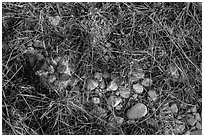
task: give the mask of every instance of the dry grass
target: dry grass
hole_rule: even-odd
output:
[[[158,117],[158,113],[163,105],[168,102],[173,102],[182,103],[188,106],[197,106],[200,113],[202,104],[199,100],[202,99],[201,79],[202,71],[202,7],[201,3],[2,3],[2,81],[2,111],[2,128],[3,134],[93,134],[166,134],[163,129],[165,122]],[[127,80],[129,72],[139,67],[145,71],[145,74],[153,80],[153,85],[151,88],[159,91],[159,100],[156,104],[147,101],[146,93],[141,100],[147,104],[150,110],[148,116],[133,123],[125,123],[117,127],[110,125],[105,118],[98,117],[90,113],[94,105],[84,100],[89,100],[89,96],[86,92],[84,87],[87,79],[97,71],[110,73],[121,77]],[[80,87],[80,92],[69,91],[67,94],[59,94],[43,86],[35,73],[38,67],[33,67],[29,66],[28,56],[25,51],[28,49],[29,43],[38,40],[44,43],[44,48],[35,48],[48,59],[66,55],[70,56],[70,60],[75,66],[75,71],[74,76],[80,79],[78,86]],[[60,16],[61,20],[57,27],[50,24],[48,16]],[[169,71],[170,66],[174,66],[178,69],[179,79],[175,79],[170,76]],[[116,112],[119,116],[124,116],[125,112],[134,102],[127,101],[125,109],[121,112]],[[158,123],[153,126],[147,122],[151,119]],[[107,43],[111,43],[111,47],[108,47]]]

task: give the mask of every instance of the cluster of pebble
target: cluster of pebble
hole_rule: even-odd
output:
[[[145,86],[146,87],[148,87],[152,85],[152,80],[149,78],[145,78],[145,76],[144,72],[137,70],[139,71],[132,72],[130,75],[129,81],[125,82],[119,78],[115,76],[109,76],[108,74],[104,74],[99,72],[96,72],[92,78],[87,79],[86,86],[87,91],[94,91],[94,92],[99,94],[98,98],[97,96],[92,98],[92,102],[97,105],[101,103],[101,95],[108,92],[111,93],[107,100],[106,100],[109,110],[114,109],[118,110],[118,111],[122,110],[123,106],[123,101],[124,103],[125,99],[132,98],[136,99],[139,95],[143,94]],[[135,104],[128,110],[126,114],[127,118],[131,120],[138,119],[143,117],[147,115],[148,110],[146,105],[142,103],[139,102],[139,99],[136,104]],[[153,90],[149,90],[148,94],[150,99],[154,101],[156,101],[157,97],[156,91]],[[122,124],[124,120],[124,118],[116,116],[110,119],[112,119],[112,121],[119,121],[115,123]],[[109,77],[111,77],[111,81],[107,83],[106,79]],[[101,106],[99,109],[102,110]]]

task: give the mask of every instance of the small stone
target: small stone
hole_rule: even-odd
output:
[[[143,79],[145,75],[144,72],[143,72],[140,70],[136,71],[138,72],[133,72],[133,75],[138,79]]]
[[[187,121],[188,124],[192,126],[194,126],[196,124],[197,120],[193,118],[189,118]]]
[[[143,91],[143,86],[138,83],[133,85],[133,90],[136,92],[134,93],[141,94]]]
[[[182,116],[179,115],[178,114],[177,119],[182,119]]]
[[[49,19],[50,23],[54,26],[57,26],[60,22],[61,19],[60,16],[56,16],[54,17],[49,17]]]
[[[170,74],[173,76],[171,77],[178,78],[179,78],[179,72],[177,67],[173,65],[172,64],[169,68],[170,70]]]
[[[190,110],[192,113],[196,113],[197,111],[197,110],[196,106],[192,107],[191,106]]]
[[[195,113],[194,116],[195,114],[195,119],[199,121],[201,121],[201,117],[199,113]]]
[[[141,103],[136,103],[138,104],[135,104],[132,108],[127,111],[127,114],[126,114],[129,119],[137,119],[143,117],[147,114],[147,109],[146,105],[145,105]]]
[[[122,101],[122,99],[118,97],[114,96],[110,96],[108,99],[107,105],[108,104],[113,107],[115,107],[119,105]]]
[[[185,125],[178,125],[175,127],[175,131],[174,131],[176,134],[181,133],[185,130]]]
[[[191,133],[192,132],[188,131],[184,134],[187,135],[191,135]]]
[[[122,104],[117,105],[116,108],[115,106],[116,110],[121,110],[122,108]]]
[[[53,83],[56,79],[56,76],[54,75],[50,75],[48,81],[49,83]]]
[[[178,109],[177,104],[173,104],[172,106],[171,104],[171,111],[174,113],[178,113]]]
[[[98,72],[97,71],[94,75],[94,78],[101,82],[102,80],[103,74]]]
[[[71,79],[71,76],[65,73],[60,75],[60,80],[62,81],[66,81]]]
[[[153,101],[156,101],[158,95],[157,95],[155,90],[149,90],[148,94]]]
[[[114,81],[111,81],[110,85],[107,87],[107,91],[116,91],[118,88],[118,84],[117,86],[116,80],[112,80]]]
[[[100,102],[100,98],[96,97],[95,96],[92,100],[94,104],[99,104]]]
[[[61,73],[65,73],[66,69],[66,65],[65,64],[61,62],[61,64],[60,62],[57,68],[57,72],[63,74]]]
[[[123,88],[125,87],[119,89],[121,90],[118,92],[120,92],[120,96],[124,98],[129,98],[131,93],[129,88]]]
[[[190,132],[190,135],[202,135],[202,130],[198,130],[196,131]]]
[[[43,55],[39,53],[40,54],[36,54],[36,56],[35,54],[37,61],[41,61],[45,58],[44,57]]]
[[[148,87],[152,85],[152,80],[148,78],[145,78],[142,82],[141,84],[146,87]]]
[[[33,46],[37,48],[44,48],[44,43],[42,41],[38,40],[34,40],[34,42]]]
[[[115,119],[117,123],[117,124],[121,125],[124,121],[124,118],[120,117],[115,117]]]
[[[105,82],[103,79],[99,84],[100,89],[104,89],[106,87]]]
[[[202,129],[202,127],[201,123],[197,121],[196,126],[197,129]]]
[[[88,79],[87,82],[87,90],[91,91],[97,88],[99,84],[98,81],[97,81],[93,79]]]
[[[137,99],[138,94],[134,94],[131,96],[135,99]]]

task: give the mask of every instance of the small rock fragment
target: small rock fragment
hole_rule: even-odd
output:
[[[139,70],[137,72],[133,72],[133,75],[138,79],[143,79],[145,75],[144,72],[143,72]]]
[[[99,84],[100,89],[104,89],[106,87],[105,82],[103,79]]]
[[[120,96],[124,98],[129,98],[131,93],[129,88],[122,87],[121,89],[120,87],[120,91],[118,92],[120,92]]]
[[[190,135],[202,135],[202,130],[195,130],[197,131],[190,132]]]
[[[177,104],[173,104],[172,106],[171,104],[171,111],[174,113],[178,113],[178,109]]]
[[[171,77],[178,78],[179,78],[179,73],[178,68],[174,65],[172,65],[168,68],[170,69],[170,74],[173,76]]]
[[[98,72],[97,71],[94,75],[94,78],[101,82],[102,80],[103,74]]]
[[[61,19],[60,16],[56,16],[54,17],[49,17],[49,19],[50,23],[54,26],[57,26],[60,22]]]
[[[135,104],[132,108],[127,111],[127,114],[126,114],[129,119],[137,119],[143,117],[147,114],[147,109],[146,105],[145,105],[141,103],[136,103],[138,104]]]
[[[133,97],[135,99],[137,99],[138,95],[139,94],[133,94],[132,98]]]
[[[138,83],[133,85],[133,90],[136,92],[134,93],[141,94],[143,91],[143,86]]]
[[[201,123],[197,121],[196,126],[197,129],[202,129],[202,127]]]
[[[156,101],[158,95],[157,95],[155,90],[149,90],[148,94],[153,101]]]
[[[193,118],[189,118],[187,121],[188,124],[192,126],[194,126],[196,124],[197,120]]]
[[[49,83],[53,83],[56,79],[56,76],[54,75],[50,75],[48,81]]]
[[[185,125],[181,124],[183,125],[177,125],[175,128],[174,132],[177,134],[182,133],[185,129]]]
[[[194,116],[195,114],[195,119],[199,121],[201,121],[201,117],[199,113],[195,113]]]
[[[113,107],[115,107],[119,105],[122,101],[122,99],[118,97],[114,96],[110,96],[108,99],[107,105],[108,104]]]
[[[42,41],[38,40],[34,40],[34,42],[33,46],[37,48],[44,48],[44,43]]]
[[[120,104],[116,106],[116,110],[121,110],[122,108],[122,104]]]
[[[93,103],[95,104],[99,104],[100,102],[100,98],[96,97],[92,98]]]
[[[124,118],[120,117],[115,117],[115,119],[117,123],[117,124],[121,125],[124,121]]]
[[[116,80],[112,80],[114,81],[111,81],[110,85],[107,87],[107,91],[116,91],[118,88],[118,84],[117,86]]]
[[[148,87],[152,85],[152,80],[148,78],[145,78],[142,82],[141,84],[146,87]]]
[[[191,106],[190,110],[192,113],[196,113],[197,111],[197,110],[196,106],[192,107]]]
[[[98,81],[97,81],[93,79],[88,79],[87,82],[87,90],[91,91],[97,88],[99,84]]]
[[[70,80],[71,76],[65,73],[60,75],[60,79],[61,81],[65,81]]]

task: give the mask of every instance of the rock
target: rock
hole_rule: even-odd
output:
[[[177,125],[174,130],[175,133],[177,134],[182,133],[185,129],[185,125]]]
[[[190,132],[190,135],[202,135],[202,130],[198,130],[196,131]]]
[[[128,110],[126,114],[129,120],[130,119],[136,119],[144,117],[147,113],[147,108],[144,104],[140,103],[136,103],[138,104],[135,104],[132,108]]]
[[[119,89],[120,95],[121,97],[125,98],[129,98],[131,93],[129,88],[127,88],[123,87]]]
[[[57,26],[60,22],[61,19],[60,16],[56,16],[54,17],[49,17],[49,19],[50,23],[54,26]]]
[[[107,91],[116,91],[118,88],[118,84],[117,86],[116,80],[112,80],[114,81],[111,81],[110,85],[107,87]]]
[[[173,113],[178,113],[178,109],[177,104],[175,104],[171,105],[171,108],[170,108]]]
[[[193,118],[189,118],[187,121],[188,124],[192,126],[194,126],[196,124],[197,120]]]
[[[57,70],[57,72],[61,74],[64,73],[65,73],[66,69],[66,65],[64,63],[60,62],[58,65]]]
[[[50,83],[52,83],[57,79],[55,75],[50,75],[48,81]]]
[[[34,42],[33,46],[37,48],[44,48],[44,43],[42,41],[38,40],[34,40]]]
[[[196,127],[198,129],[202,129],[202,126],[200,122],[198,121],[197,120]]]
[[[71,79],[71,76],[65,73],[63,74],[61,74],[60,77],[60,81],[66,81]]]
[[[121,125],[124,121],[124,118],[120,117],[115,117],[115,119],[117,123],[117,124]]]
[[[141,83],[143,86],[148,87],[152,85],[152,80],[148,78],[145,78]]]
[[[104,89],[106,87],[105,82],[103,79],[99,84],[100,89]]]
[[[112,126],[116,126],[116,127],[121,125],[124,121],[124,118],[115,116],[110,116],[109,118],[109,122]]]
[[[116,110],[121,110],[122,108],[122,104],[117,105],[116,108],[115,106]]]
[[[139,79],[143,79],[145,75],[143,71],[139,70],[137,72],[133,72],[133,74],[139,81]]]
[[[136,92],[134,93],[141,94],[143,91],[143,86],[138,83],[133,85],[133,90]]]
[[[97,88],[99,84],[99,82],[93,79],[88,79],[87,82],[87,90],[91,91]]]
[[[114,96],[110,96],[108,99],[108,100],[107,104],[113,107],[115,107],[119,105],[122,101],[122,99],[118,97]]]
[[[201,121],[201,117],[199,113],[195,113],[194,116],[195,114],[195,119],[199,121]]]
[[[139,94],[134,94],[131,96],[135,99],[137,99],[138,95]]]
[[[185,132],[184,136],[185,135],[190,135],[191,133],[192,132],[189,131]]]
[[[148,94],[153,101],[156,101],[158,95],[157,95],[155,90],[149,90]]]
[[[100,98],[96,97],[92,98],[93,103],[95,104],[99,104],[100,102]]]
[[[179,78],[179,72],[177,67],[173,65],[170,65],[169,69],[170,73],[172,76],[172,77],[177,78]]]
[[[94,78],[101,82],[102,80],[103,74],[98,72],[97,71],[94,75]]]
[[[197,110],[196,106],[192,107],[191,106],[190,110],[192,113],[196,113],[197,111]]]

